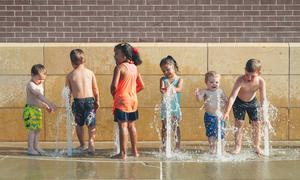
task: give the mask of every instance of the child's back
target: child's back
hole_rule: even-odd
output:
[[[75,69],[70,73],[68,74],[67,79],[68,79],[72,94],[73,98],[79,98],[94,97],[92,84],[94,75],[93,72],[88,69],[84,67],[79,67]]]
[[[96,127],[96,112],[99,107],[99,97],[98,88],[95,75],[91,70],[85,68],[84,64],[85,60],[83,51],[80,49],[75,49],[71,51],[70,56],[71,62],[74,70],[67,75],[66,86],[70,88],[70,92],[74,99],[72,106],[72,111],[74,115],[76,124],[76,130],[78,138],[80,145],[79,149],[81,150],[85,149],[84,139],[83,134],[83,127],[85,123],[88,127],[89,141],[89,152],[93,154],[95,151],[94,147],[94,143]]]
[[[138,103],[137,98],[137,94],[136,90],[137,84],[136,82],[138,74],[136,65],[128,63],[123,63],[120,65],[122,69],[118,86],[115,93],[115,103],[114,101],[115,108],[119,109],[125,112],[133,112],[137,110]]]

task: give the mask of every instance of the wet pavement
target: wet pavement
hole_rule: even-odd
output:
[[[110,158],[113,152],[110,144],[100,144],[94,157],[87,154],[76,154],[72,157],[61,156],[57,158],[53,156],[54,149],[52,149],[53,144],[42,145],[49,152],[49,156],[30,156],[26,155],[26,144],[15,144],[11,143],[5,145],[0,143],[0,179],[101,179],[196,179],[256,179],[260,180],[265,179],[300,179],[300,157],[298,148],[279,150],[274,149],[273,157],[268,158],[262,157],[258,157],[250,151],[239,156],[227,155],[225,159],[221,160],[217,160],[206,153],[206,146],[194,148],[190,148],[193,146],[184,146],[184,152],[176,154],[176,158],[166,159],[158,152],[156,145],[147,144],[140,148],[141,157],[135,158],[129,155],[128,159],[125,161]],[[247,159],[240,159],[241,156],[249,158]]]

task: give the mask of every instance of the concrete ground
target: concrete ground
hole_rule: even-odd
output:
[[[240,157],[248,156],[247,159],[239,159],[239,156],[227,155],[227,159],[221,161],[213,158],[206,158],[211,155],[206,154],[206,146],[187,144],[183,146],[184,153],[179,153],[176,158],[168,159],[164,158],[158,151],[158,147],[157,143],[151,144],[148,143],[140,144],[140,151],[141,157],[135,158],[129,155],[128,159],[125,161],[110,158],[113,152],[112,143],[97,143],[97,148],[96,153],[93,157],[87,154],[76,154],[72,157],[60,156],[62,157],[54,157],[53,154],[55,145],[52,143],[45,143],[41,145],[49,152],[49,156],[28,156],[26,153],[26,143],[0,143],[0,179],[28,179],[32,180],[37,179],[173,179],[203,179],[207,180],[212,179],[256,179],[260,180],[265,179],[300,179],[300,173],[299,169],[300,165],[299,147],[294,147],[293,149],[279,150],[274,150],[275,153],[270,158],[264,157],[258,157],[253,153],[245,152]]]

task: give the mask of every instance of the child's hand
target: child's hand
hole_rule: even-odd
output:
[[[198,88],[195,90],[195,95],[198,100],[201,100],[202,99],[204,95],[204,91]]]
[[[56,105],[52,103],[50,103],[49,107],[49,111],[47,112],[54,112],[56,109]]]
[[[167,89],[168,88],[165,87],[161,88],[161,92],[164,93],[168,92],[167,91]]]
[[[100,106],[100,102],[99,101],[95,101],[94,104],[94,110],[97,111],[98,110]]]
[[[229,120],[229,115],[230,114],[226,113],[224,114],[222,119],[225,120]]]
[[[51,109],[47,104],[46,108],[47,112],[51,113]]]

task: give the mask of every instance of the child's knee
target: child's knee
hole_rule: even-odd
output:
[[[235,121],[235,125],[237,128],[241,128],[242,127],[244,122],[241,120],[237,120]]]

